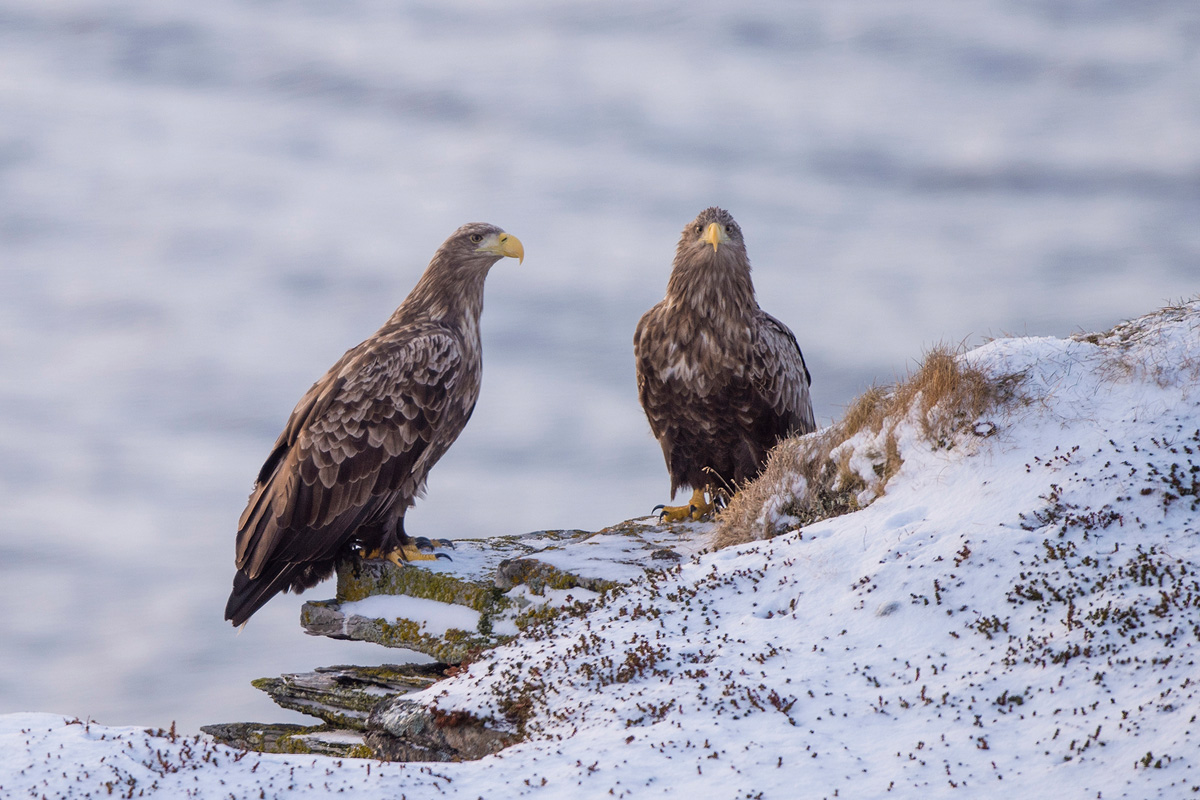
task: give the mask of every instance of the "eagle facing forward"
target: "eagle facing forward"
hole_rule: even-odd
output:
[[[671,481],[672,497],[682,485],[695,489],[689,505],[663,508],[664,520],[700,519],[714,509],[704,496],[709,487],[736,487],[758,475],[769,450],[781,439],[816,429],[809,393],[811,379],[794,335],[785,325],[757,306],[742,230],[727,211],[712,206],[685,227],[678,244],[665,298],[643,315],[635,331],[634,346],[639,397],[653,433],[661,445]]]
[[[413,290],[379,330],[344,355],[299,401],[262,467],[240,521],[236,545],[236,573],[224,617],[238,627],[276,594],[287,589],[299,594],[332,574],[338,562],[360,549],[391,560],[433,558],[417,549],[404,530],[404,515],[423,490],[428,472],[461,433],[472,412],[480,391],[481,357],[479,326],[485,279],[491,267],[504,256],[524,259],[520,240],[492,225],[473,223],[460,227],[440,247]]]

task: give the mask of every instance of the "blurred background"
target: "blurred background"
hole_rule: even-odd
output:
[[[867,0],[510,2],[0,0],[0,587],[0,711],[49,711],[141,726],[291,718],[249,686],[249,679],[337,663],[387,663],[399,653],[304,636],[295,595],[276,597],[239,636],[221,617],[232,577],[235,528],[255,474],[297,398],[346,349],[372,333],[408,292],[440,242],[464,221],[496,222],[524,240],[528,258],[492,270],[483,322],[484,387],[472,424],[436,469],[407,526],[411,533],[462,538],[564,527],[595,528],[643,513],[667,498],[667,474],[636,399],[631,340],[637,318],[662,296],[679,230],[708,204],[728,207],[745,229],[761,305],[793,328],[809,361],[818,420],[828,424],[861,389],[902,376],[932,343],[974,344],[1004,334],[1054,335],[1104,328],[1200,290],[1200,7],[1190,0]],[[332,597],[331,583],[305,597]]]

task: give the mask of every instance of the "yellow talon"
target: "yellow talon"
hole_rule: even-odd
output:
[[[448,555],[423,551],[414,543],[410,541],[409,543],[385,553],[378,549],[363,552],[361,557],[365,560],[386,560],[398,567],[404,566],[405,562],[416,561],[425,561],[436,560],[440,558],[449,559]]]
[[[385,557],[398,567],[402,565],[401,559],[404,561],[414,561],[437,560],[438,555],[420,550],[415,543],[410,542],[393,551]]]
[[[662,506],[659,510],[659,521],[665,523],[673,523],[683,521],[689,519],[692,511],[692,506]]]
[[[688,520],[695,521],[700,521],[711,514],[715,509],[715,505],[706,498],[707,488],[703,489],[696,488],[687,506],[661,506],[660,521],[668,523],[680,522]]]

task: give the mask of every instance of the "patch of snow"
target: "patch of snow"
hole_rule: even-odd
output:
[[[580,542],[564,547],[551,547],[532,554],[537,560],[584,578],[596,578],[625,583],[640,578],[645,570],[650,552],[645,544],[668,548],[684,556],[695,554],[709,545],[708,534],[712,526],[708,523],[687,523],[658,529],[650,529],[635,537],[618,532],[610,533],[598,533]],[[655,523],[654,517],[635,521],[647,524]]]
[[[440,637],[451,629],[472,632],[477,630],[480,616],[479,612],[461,605],[402,595],[373,595],[358,601],[342,603],[340,609],[348,619],[354,615],[368,619],[406,619],[421,622],[421,632]]]
[[[492,619],[493,633],[506,636],[516,636],[519,631],[515,619],[522,614],[541,607],[566,607],[578,602],[589,602],[600,598],[599,593],[578,586],[568,589],[560,589],[544,588],[541,594],[534,594],[527,585],[519,585],[508,591],[507,596],[516,601],[517,605]]]
[[[301,738],[309,739],[332,744],[355,745],[363,743],[363,735],[349,732],[349,731],[334,730],[332,731],[323,731],[311,734],[306,734]]]

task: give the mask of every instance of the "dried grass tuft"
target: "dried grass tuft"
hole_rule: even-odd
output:
[[[1147,355],[1173,324],[1184,324],[1200,335],[1200,325],[1195,322],[1200,295],[1188,300],[1183,300],[1138,318],[1121,322],[1106,332],[1078,333],[1070,338],[1075,341],[1096,345],[1107,350],[1107,358],[1101,369],[1104,376],[1113,382],[1134,379],[1150,379],[1162,388],[1182,383],[1195,384],[1200,378],[1200,358],[1186,357],[1181,361],[1162,363]]]
[[[772,537],[783,527],[793,528],[857,510],[883,494],[888,480],[898,472],[903,462],[896,433],[898,425],[907,420],[915,421],[933,449],[952,448],[957,436],[998,405],[1014,397],[1018,375],[996,380],[979,370],[963,363],[947,345],[939,345],[928,352],[918,370],[891,388],[872,387],[852,402],[841,420],[821,431],[781,442],[770,454],[761,474],[738,491],[718,518],[715,541],[718,548]],[[865,454],[870,460],[872,474],[864,476],[852,463],[852,459]]]

